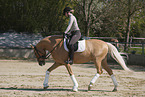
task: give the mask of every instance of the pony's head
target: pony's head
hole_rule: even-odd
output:
[[[35,45],[35,47],[31,45],[31,46],[33,49],[38,62],[40,66],[41,66],[45,65],[46,53],[44,50],[39,50]]]

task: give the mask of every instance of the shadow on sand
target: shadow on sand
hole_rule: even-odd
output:
[[[12,90],[25,91],[34,91],[38,92],[45,91],[64,91],[73,92],[72,89],[60,88],[51,88],[45,89],[31,88],[18,88],[14,87],[10,87],[8,88],[0,88],[0,90]],[[89,90],[89,91],[93,91],[104,92],[111,92],[113,91],[103,90]],[[88,90],[83,89],[79,89],[78,91],[83,92],[88,92]]]

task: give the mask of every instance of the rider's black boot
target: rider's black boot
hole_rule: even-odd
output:
[[[69,47],[69,60],[65,63],[72,65],[73,63],[74,51],[74,47],[75,46],[71,45]]]

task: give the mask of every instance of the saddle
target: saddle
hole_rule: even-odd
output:
[[[85,39],[82,35],[81,37],[74,45],[74,51],[77,52],[83,52],[85,49]],[[68,47],[69,45],[68,46],[69,42],[70,39],[65,39],[64,37],[64,47],[66,51],[69,51]]]

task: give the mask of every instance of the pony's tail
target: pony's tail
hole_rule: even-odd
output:
[[[129,69],[126,65],[124,60],[120,54],[115,46],[110,43],[107,43],[109,50],[109,52],[113,58],[114,59],[122,66],[124,70],[132,72],[130,71],[133,71]]]

